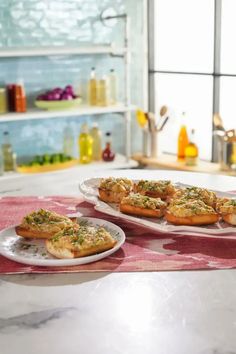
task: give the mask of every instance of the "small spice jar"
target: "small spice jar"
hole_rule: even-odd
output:
[[[7,96],[6,89],[4,88],[0,88],[0,114],[3,114],[7,112]]]

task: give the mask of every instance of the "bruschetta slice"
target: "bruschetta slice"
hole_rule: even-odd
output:
[[[155,198],[160,198],[163,200],[165,200],[174,195],[175,191],[175,188],[171,182],[172,181],[166,180],[159,180],[155,181],[145,180],[140,180],[139,182],[134,185],[134,192],[136,193],[140,193],[140,194]]]
[[[222,198],[223,199],[218,199],[217,204],[217,209],[218,211],[221,215],[224,221],[232,225],[236,225],[236,199],[232,199]]]
[[[207,225],[216,223],[219,219],[219,216],[215,210],[210,206],[209,206],[200,200],[190,200],[180,199],[178,200],[172,200],[166,211],[165,216],[166,221],[172,224],[179,225],[192,225],[190,226],[199,225]]]
[[[55,234],[69,225],[73,225],[73,221],[67,217],[48,210],[42,209],[38,209],[40,210],[32,212],[24,217],[20,225],[16,226],[15,230],[17,235],[21,236],[25,238],[42,238],[46,239],[51,237]]]
[[[164,211],[166,207],[166,203],[164,202],[159,198],[154,198],[146,196],[144,196],[138,193],[133,193],[126,197],[125,197],[121,200],[120,207],[120,211],[126,214],[129,214],[139,216],[155,218],[159,218],[163,216],[164,215]]]
[[[110,233],[101,227],[97,228],[93,227],[79,227],[75,224],[64,229],[57,233],[53,238],[46,240],[46,247],[48,252],[57,258],[66,259],[83,257],[103,252],[112,248],[116,245],[117,241],[112,237]]]
[[[133,186],[133,182],[130,180],[126,178],[116,178],[110,177],[108,178],[102,179],[98,189],[99,197],[102,201],[109,203],[120,203],[121,199],[129,194],[132,190]]]
[[[211,191],[207,189],[193,186],[194,187],[189,187],[182,189],[178,189],[174,195],[173,196],[174,199],[178,199],[193,200],[200,200],[202,201],[209,206],[215,208],[217,199],[215,192]]]

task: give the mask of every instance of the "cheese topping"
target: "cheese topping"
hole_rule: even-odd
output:
[[[167,180],[152,181],[146,180],[141,180],[137,183],[137,187],[136,185],[138,191],[151,191],[167,194],[172,194],[175,190],[174,186],[172,185],[171,181]]]
[[[222,214],[236,214],[236,199],[223,199],[225,200],[221,201],[221,205],[217,204],[219,212]]]
[[[68,217],[55,213],[55,212],[43,209],[39,209],[38,211],[35,211],[25,216],[22,221],[21,226],[22,227],[26,229],[49,232],[57,232],[69,225],[73,224],[73,223]]]
[[[102,227],[97,228],[95,227],[90,227],[84,226],[78,227],[78,225],[71,226],[73,227],[68,227],[56,234],[51,240],[55,248],[65,248],[69,249],[78,250],[82,249],[85,250],[90,248],[94,246],[98,246],[108,242],[113,241],[113,239],[109,232],[108,232]]]
[[[110,178],[102,179],[100,184],[100,188],[103,189],[115,192],[127,192],[131,191],[133,185],[132,181],[126,178],[118,178],[108,177]]]
[[[146,209],[151,209],[153,210],[158,209],[162,209],[166,207],[166,203],[164,202],[159,198],[153,198],[146,196],[144,196],[138,193],[134,194],[130,194],[129,196],[123,198],[121,202],[121,204],[126,204]]]
[[[174,196],[174,198],[180,198],[186,200],[200,200],[204,202],[206,204],[210,206],[214,206],[216,202],[216,194],[213,192],[203,188],[195,187],[186,187],[188,188],[178,190]]]
[[[193,200],[179,199],[177,200],[172,200],[172,201],[168,208],[168,211],[172,214],[177,217],[187,217],[197,215],[214,214],[216,213],[214,209],[210,206],[206,205],[203,201],[199,200]]]

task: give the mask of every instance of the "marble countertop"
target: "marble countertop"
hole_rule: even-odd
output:
[[[102,354],[154,354],[236,354],[236,342],[235,338],[236,328],[236,283],[235,270],[220,270],[218,271],[197,271],[138,273],[111,273],[1,276],[0,281],[0,354],[7,354]],[[107,172],[89,171],[77,169],[71,174],[67,171],[45,175],[5,178],[0,183],[0,196],[17,195],[79,195],[78,182],[84,178],[107,175]],[[169,178],[177,182],[193,184],[226,191],[236,189],[236,177],[229,177],[171,171],[125,170],[127,171],[109,171],[109,175],[128,176],[132,178]]]

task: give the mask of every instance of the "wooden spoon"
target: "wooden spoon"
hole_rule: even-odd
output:
[[[164,126],[167,122],[169,118],[167,115],[168,109],[168,107],[164,105],[164,106],[161,107],[160,112],[160,117],[161,117],[157,125],[157,130],[160,131],[162,130]]]
[[[161,117],[165,116],[166,112],[167,114],[168,108],[168,107],[164,105],[164,106],[161,107],[160,111],[160,115]]]
[[[220,117],[219,113],[215,113],[213,117],[213,121],[215,126],[218,130],[222,130],[225,131],[225,127],[224,129],[223,124],[221,116]]]

